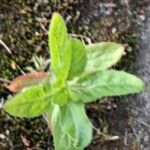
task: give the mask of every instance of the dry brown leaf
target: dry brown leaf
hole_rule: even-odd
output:
[[[17,77],[13,80],[12,80],[8,86],[6,87],[12,92],[18,92],[24,88],[38,83],[42,80],[47,79],[49,76],[49,74],[45,72],[34,72],[30,73],[27,73],[23,75],[21,75]]]

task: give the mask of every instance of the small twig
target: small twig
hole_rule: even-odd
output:
[[[40,25],[43,30],[44,31],[45,31],[48,36],[48,32],[42,23],[40,23]]]
[[[70,34],[69,35],[76,38],[80,38],[84,39],[89,43],[91,43],[91,39],[89,37],[79,34],[72,33]]]
[[[0,98],[0,108],[2,108],[4,103],[4,98],[2,98],[4,97]]]
[[[133,117],[132,118],[136,121],[149,128],[150,128],[150,125],[140,120]]]
[[[10,80],[6,79],[0,77],[0,81],[8,83],[12,82]]]
[[[124,145],[127,146],[128,145],[127,142],[127,138],[128,132],[127,128],[125,128],[124,141]]]
[[[84,39],[89,43],[91,43],[91,39],[88,37],[83,35],[73,33],[69,34],[69,35],[76,38],[80,38]],[[42,23],[40,23],[40,25],[43,30],[44,31],[45,31],[48,36],[48,30],[46,30],[46,29]]]
[[[12,54],[11,50],[10,50],[6,44],[0,39],[0,43],[6,50],[9,54]]]
[[[139,137],[136,132],[136,131],[132,125],[131,127],[131,131],[132,129],[133,134],[138,142],[139,142]]]
[[[103,136],[106,141],[112,141],[120,139],[119,138],[119,136],[115,136],[117,135],[113,136],[107,135],[103,133],[99,130],[93,125],[92,124],[93,129],[100,135]]]
[[[93,129],[100,135],[104,135],[103,136],[105,135],[93,125],[92,124]]]
[[[21,67],[17,65],[17,67],[24,76],[25,74],[25,72],[20,68]]]
[[[90,37],[85,36],[80,34],[70,33],[69,35],[73,37],[76,37],[85,38],[85,39]]]

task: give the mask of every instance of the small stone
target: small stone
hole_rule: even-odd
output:
[[[4,140],[6,137],[4,134],[0,134],[0,139]]]
[[[112,33],[116,33],[117,29],[116,31],[116,28],[112,28]]]
[[[25,10],[21,10],[20,13],[22,14],[26,14],[26,11]]]
[[[133,51],[132,50],[132,47],[128,47],[127,50],[129,52]]]
[[[143,15],[139,15],[139,18],[143,21],[147,18]]]
[[[9,135],[11,133],[9,132],[11,131],[7,130],[5,131],[6,135]]]
[[[36,31],[35,34],[36,36],[40,36],[39,32]]]
[[[16,63],[16,62],[12,60],[11,63],[11,68],[14,70],[16,70],[16,66],[17,68]]]
[[[144,138],[144,141],[147,142],[149,141],[149,136],[147,134]]]

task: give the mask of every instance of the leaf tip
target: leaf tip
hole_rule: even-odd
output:
[[[59,19],[63,20],[63,17],[61,16],[62,15],[57,12],[54,12],[52,15],[52,20],[61,20]]]
[[[52,14],[52,18],[54,16],[62,16],[57,12],[53,12]]]

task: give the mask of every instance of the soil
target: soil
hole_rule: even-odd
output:
[[[148,3],[148,0],[120,0],[116,1],[110,0],[51,0],[0,0],[0,37],[11,50],[13,54],[10,54],[0,45],[0,78],[11,80],[22,73],[22,71],[27,72],[27,66],[33,66],[31,59],[34,56],[41,56],[47,60],[48,56],[47,33],[42,29],[43,25],[45,29],[47,29],[53,11],[57,11],[61,13],[66,20],[69,32],[73,34],[87,43],[91,42],[108,41],[113,41],[124,44],[126,53],[121,62],[114,68],[132,72],[136,72],[132,69],[137,65],[134,63],[138,55],[139,49],[137,45],[139,37],[138,33],[146,18],[145,13],[145,9]],[[112,136],[116,135],[120,137],[118,141],[111,138],[105,138],[95,130],[92,142],[87,149],[88,150],[135,150],[139,149],[138,143],[136,137],[132,136],[132,140],[125,133],[130,132],[133,136],[134,133],[131,122],[134,115],[131,110],[125,109],[129,101],[124,101],[125,97],[116,97],[114,98],[107,98],[87,105],[86,108],[88,115],[96,129],[98,129],[106,135]],[[29,150],[49,150],[53,149],[53,143],[52,138],[45,121],[42,116],[34,119],[22,119],[14,118],[5,113],[2,108],[0,110],[0,150],[20,150],[24,149]],[[6,89],[7,83],[0,81],[0,99],[5,101],[12,94]]]

